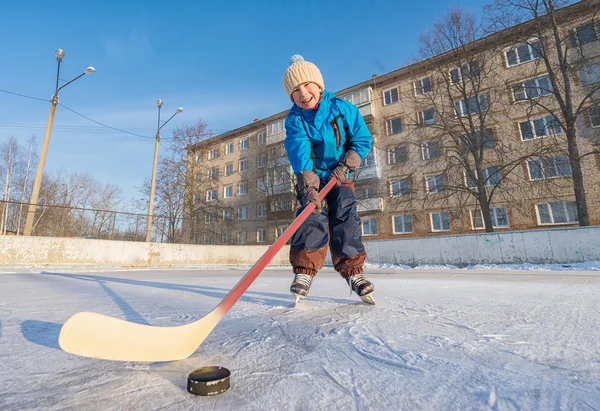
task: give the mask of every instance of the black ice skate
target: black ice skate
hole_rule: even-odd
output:
[[[372,296],[374,291],[374,287],[372,283],[366,279],[363,273],[359,274],[356,274],[346,279],[349,285],[354,292],[365,302],[369,304],[376,304]]]
[[[306,274],[297,273],[292,284],[290,288],[291,293],[295,296],[295,304],[302,298],[306,297],[309,291],[312,282],[313,276]]]

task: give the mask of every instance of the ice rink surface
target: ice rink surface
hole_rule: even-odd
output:
[[[366,306],[354,295],[350,296],[347,284],[330,268],[322,270],[314,281],[310,296],[293,309],[289,287],[292,277],[289,269],[267,268],[192,356],[182,361],[159,363],[112,362],[72,356],[58,347],[59,330],[66,319],[79,311],[92,311],[144,324],[171,326],[189,323],[209,313],[246,272],[247,268],[213,269],[128,269],[104,268],[0,269],[0,410],[83,410],[199,410],[600,410],[600,271],[513,270],[502,268],[443,269],[438,267],[402,269],[376,267],[367,270],[367,276],[375,285],[377,306]],[[204,365],[220,365],[231,370],[231,389],[216,397],[198,397],[186,392],[186,374]]]

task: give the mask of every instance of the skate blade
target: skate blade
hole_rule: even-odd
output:
[[[306,297],[298,294],[292,293],[292,294],[295,298],[295,300],[293,306],[295,307],[299,302],[302,298],[304,298]]]
[[[360,297],[362,301],[368,304],[375,305],[375,301],[373,298],[372,293],[361,296],[360,296]]]

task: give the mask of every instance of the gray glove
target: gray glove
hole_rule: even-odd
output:
[[[353,172],[360,166],[361,162],[360,156],[353,150],[348,150],[342,157],[339,163],[332,173],[332,176],[335,176],[337,180],[336,186],[343,184],[348,180],[348,173]]]
[[[297,188],[302,206],[305,207],[311,203],[315,204],[314,214],[319,214],[322,209],[322,204],[318,197],[318,192],[320,184],[320,179],[314,172],[307,170],[303,170],[298,177]]]

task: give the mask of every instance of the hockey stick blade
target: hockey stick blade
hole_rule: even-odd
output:
[[[106,360],[148,362],[173,361],[187,358],[198,348],[219,322],[227,313],[312,212],[315,206],[311,202],[300,214],[227,295],[209,314],[194,322],[180,326],[166,327],[139,324],[92,312],[80,312],[69,318],[62,327],[59,336],[59,345],[63,351],[80,356]],[[319,193],[319,197],[322,201],[337,181],[333,177]]]

